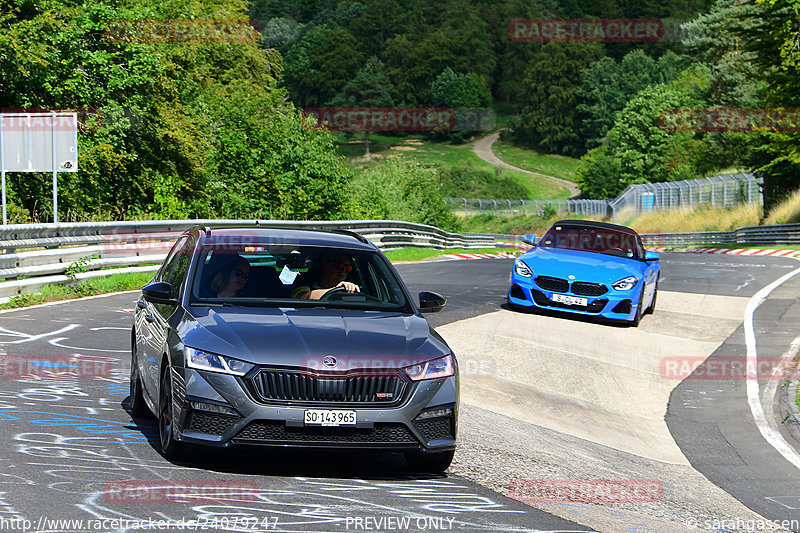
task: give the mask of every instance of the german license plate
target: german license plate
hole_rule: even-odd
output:
[[[356,411],[348,410],[305,410],[304,417],[304,424],[307,426],[356,426]]]
[[[568,305],[587,306],[589,299],[577,297],[559,294],[553,294],[550,299],[555,302],[563,303]]]

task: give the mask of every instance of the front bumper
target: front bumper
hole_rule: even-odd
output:
[[[384,406],[289,402],[266,403],[255,399],[242,377],[186,368],[173,370],[173,397],[177,439],[187,443],[224,447],[236,444],[296,447],[359,448],[380,450],[436,452],[454,450],[457,428],[458,396],[458,376],[409,383],[400,404]],[[304,426],[305,409],[343,409],[356,411],[356,427],[334,427]],[[451,415],[415,420],[420,412],[450,408]],[[209,410],[208,405],[221,407],[226,413]]]
[[[510,304],[522,307],[542,309],[572,313],[588,316],[597,316],[613,320],[629,321],[635,319],[642,285],[641,281],[632,289],[625,291],[619,291],[612,288],[602,296],[594,297],[576,294],[569,292],[557,292],[546,290],[540,287],[530,278],[525,278],[514,273],[511,279],[508,298]],[[552,300],[553,294],[563,294],[587,299],[588,305],[580,306],[563,304]]]

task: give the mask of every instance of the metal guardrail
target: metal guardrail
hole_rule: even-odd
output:
[[[37,290],[46,284],[71,283],[90,277],[126,272],[155,270],[179,235],[191,226],[230,227],[246,226],[256,227],[256,220],[189,220],[185,221],[147,221],[58,224],[9,225],[0,227],[0,280],[0,299]],[[258,221],[258,227],[332,230],[345,229],[358,232],[382,249],[387,250],[399,247],[425,247],[438,249],[457,248],[481,248],[494,246],[494,237],[477,234],[465,235],[447,232],[433,226],[399,221],[374,220],[366,221]],[[75,262],[81,262],[80,271],[69,277],[66,273]]]
[[[793,246],[800,245],[800,224],[783,224],[781,225],[747,226],[730,231],[682,233],[641,234],[643,241],[647,246],[680,246],[705,245],[709,246],[732,245],[739,245],[743,244],[769,246]]]

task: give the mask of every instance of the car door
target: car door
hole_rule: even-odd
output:
[[[138,361],[139,371],[145,390],[150,393],[151,399],[155,399],[159,384],[158,368],[163,347],[164,331],[165,320],[163,314],[167,312],[167,308],[174,313],[174,307],[163,304],[154,304],[141,297],[137,303],[137,322],[143,332]],[[183,253],[190,241],[189,236],[182,236],[173,247],[154,281],[164,281],[169,282]]]

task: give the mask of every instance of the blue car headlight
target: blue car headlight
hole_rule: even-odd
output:
[[[532,276],[533,272],[521,259],[517,259],[514,264],[514,268],[516,273],[521,276],[528,278]]]
[[[614,289],[624,291],[632,289],[636,284],[638,280],[635,276],[630,276],[617,281],[611,285]]]
[[[240,376],[244,375],[252,369],[255,365],[246,362],[231,358],[192,348],[187,346],[185,350],[186,363],[187,367],[197,369],[230,374]]]

